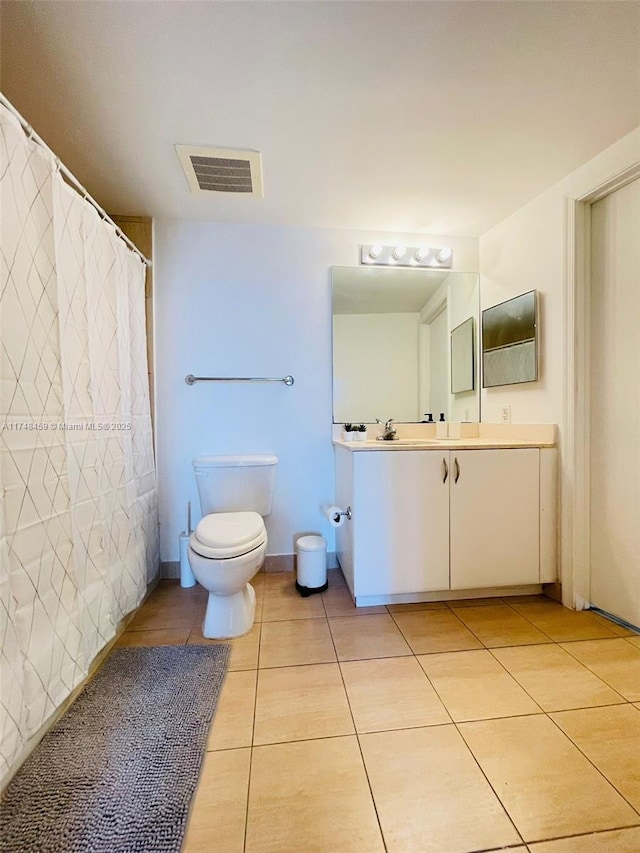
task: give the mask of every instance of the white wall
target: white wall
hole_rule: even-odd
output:
[[[482,310],[528,290],[537,289],[540,295],[540,378],[537,382],[482,390],[481,409],[483,422],[499,422],[501,404],[510,403],[512,421],[518,423],[563,423],[564,385],[564,330],[565,198],[581,196],[629,166],[640,158],[640,128],[638,128],[519,210],[480,238],[481,304]]]
[[[377,314],[342,314],[333,316],[333,354],[335,375],[340,379],[334,383],[334,412],[337,420],[344,422],[354,421],[375,422],[376,418],[384,420],[393,417],[396,421],[407,422],[420,420],[417,404],[418,374],[418,329],[419,313],[381,313]]]
[[[485,308],[518,294],[536,288],[540,294],[540,378],[537,382],[482,390],[481,409],[483,422],[500,421],[500,405],[510,403],[512,422],[546,422],[559,424],[562,469],[561,490],[561,513],[563,520],[560,573],[563,583],[565,603],[574,604],[574,590],[585,596],[583,569],[578,563],[572,565],[576,532],[571,528],[572,508],[585,499],[576,492],[576,473],[566,447],[565,383],[567,379],[565,361],[573,343],[565,340],[565,284],[568,238],[567,199],[584,198],[640,161],[640,128],[637,128],[480,238],[481,306]]]
[[[267,522],[270,554],[292,554],[295,536],[314,530],[326,536],[333,551],[333,532],[321,513],[321,503],[334,498],[333,450],[331,443],[331,265],[358,265],[359,245],[371,242],[444,245],[453,247],[455,270],[477,271],[477,240],[469,238],[281,227],[247,226],[160,220],[155,221],[154,250],[157,465],[159,482],[162,561],[178,560],[177,537],[183,526],[185,502],[190,499],[199,511],[191,459],[201,453],[275,452],[280,460],[273,511]],[[271,384],[184,384],[184,376],[188,374],[225,376],[295,376],[295,385]]]

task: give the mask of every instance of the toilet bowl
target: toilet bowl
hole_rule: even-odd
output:
[[[277,457],[269,455],[257,456],[213,456],[199,457],[193,460],[203,517],[189,538],[188,559],[195,578],[209,593],[202,631],[205,638],[220,639],[240,636],[251,630],[255,615],[255,591],[249,582],[262,567],[267,549],[267,533],[262,516],[270,515]]]
[[[189,561],[195,578],[209,593],[207,608],[203,628],[203,636],[210,638],[230,638],[242,635],[251,629],[255,615],[255,592],[249,582],[261,568],[266,554],[267,536],[262,517],[254,512],[213,513],[204,517],[190,536],[189,547]]]

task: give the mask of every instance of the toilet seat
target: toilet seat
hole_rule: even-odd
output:
[[[262,516],[255,512],[232,512],[228,513],[213,513],[206,516],[200,521],[190,538],[190,546],[197,553],[204,557],[211,559],[229,559],[245,554],[257,548],[265,542],[267,535]]]

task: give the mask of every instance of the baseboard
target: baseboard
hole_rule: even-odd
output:
[[[296,565],[296,554],[282,554],[280,555],[267,555],[261,571],[268,572],[291,572],[295,571]],[[160,578],[165,579],[175,579],[180,578],[180,565],[179,561],[167,561],[160,564]],[[339,568],[335,552],[327,552],[327,569]]]
[[[180,561],[168,561],[166,562],[161,562],[160,567],[160,578],[165,579],[180,579]]]
[[[264,566],[262,570],[266,572],[276,572],[295,571],[296,567],[297,559],[295,554],[284,554],[280,555],[266,555]],[[327,569],[332,569],[339,568],[337,557],[335,552],[327,552]]]
[[[267,572],[290,572],[294,571],[295,565],[295,556],[292,554],[285,554],[281,555],[266,555],[262,571]]]
[[[562,603],[562,584],[558,582],[554,582],[552,583],[547,583],[543,584],[543,593],[548,597],[558,602]]]

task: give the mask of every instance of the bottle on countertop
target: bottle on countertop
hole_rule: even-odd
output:
[[[436,438],[448,438],[448,425],[445,420],[445,416],[444,413],[440,413],[439,421],[436,424]]]

